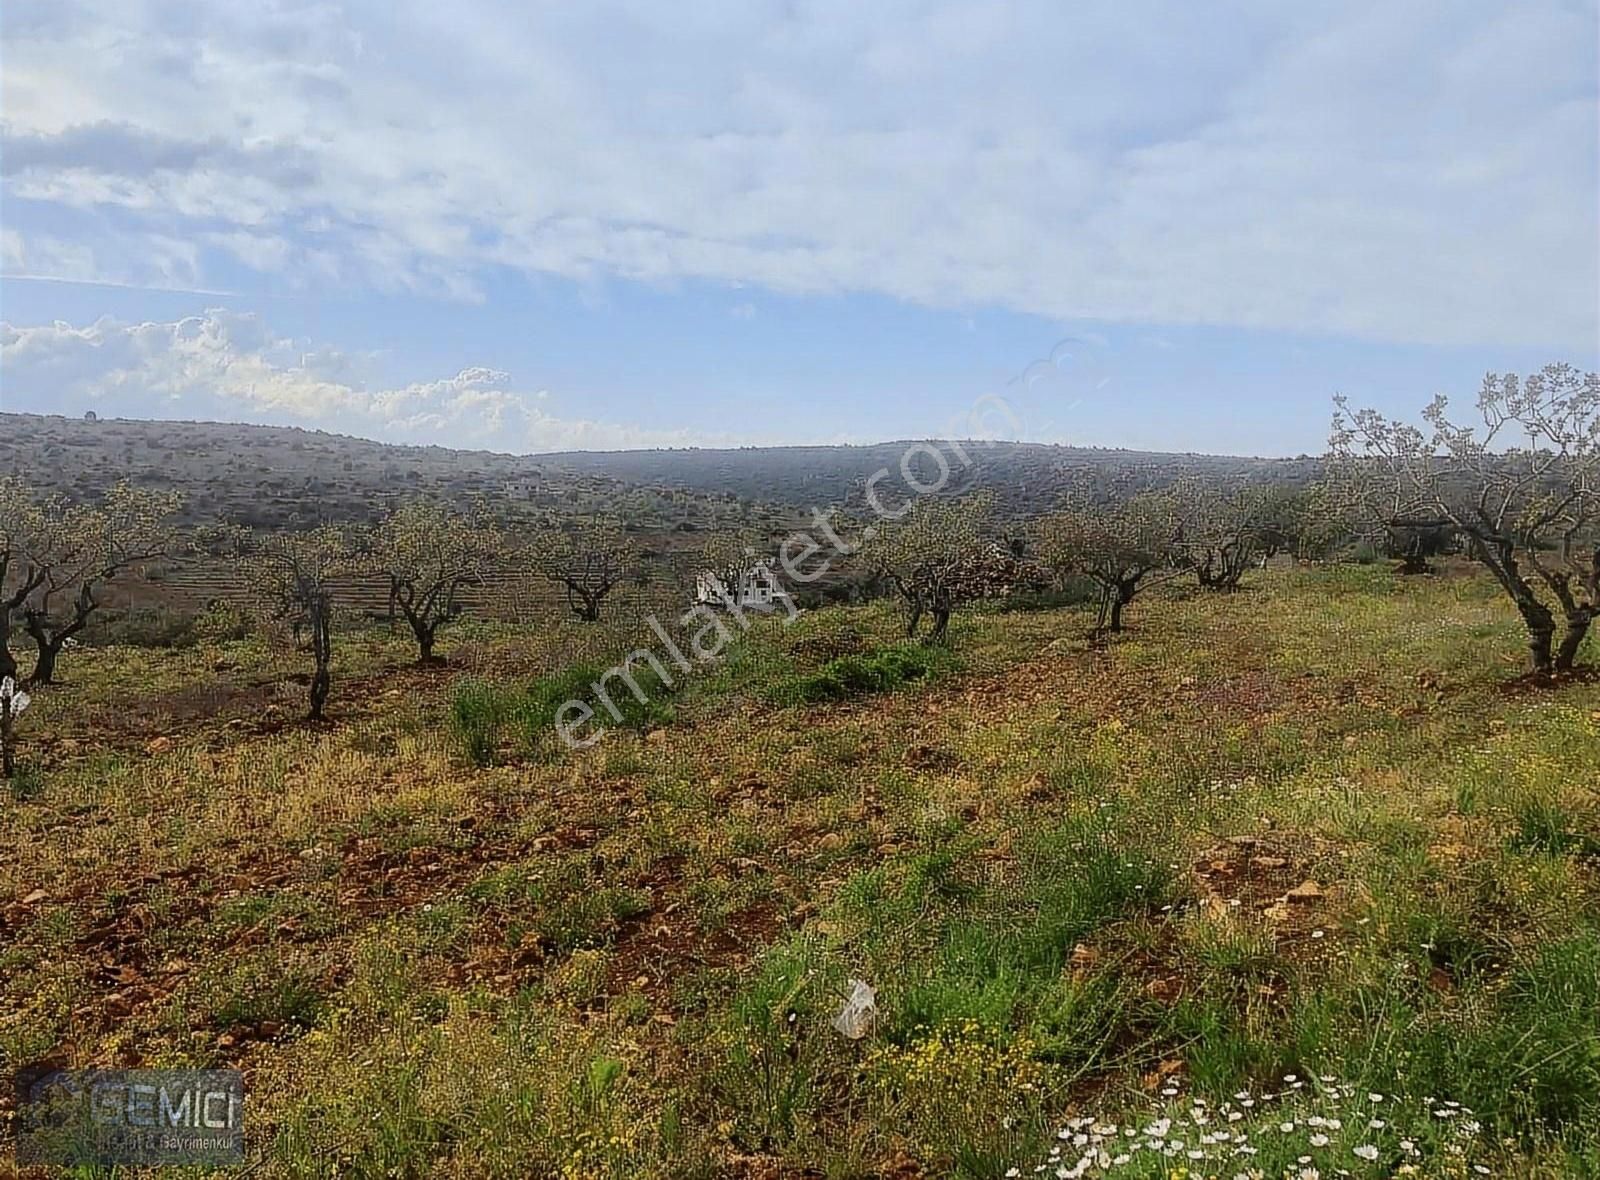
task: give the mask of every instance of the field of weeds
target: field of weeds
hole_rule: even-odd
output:
[[[1380,567],[1350,565],[1256,573],[1231,596],[1167,589],[1130,610],[1128,634],[1091,644],[1084,609],[957,615],[949,653],[917,655],[886,606],[836,608],[757,624],[716,667],[683,679],[580,753],[551,742],[541,701],[635,641],[618,627],[462,625],[440,638],[446,666],[417,669],[404,638],[378,628],[340,637],[328,725],[296,721],[296,657],[247,639],[166,652],[114,647],[74,650],[17,726],[24,771],[0,802],[0,1065],[233,1065],[248,1079],[250,1176],[313,1177],[1570,1176],[1600,1173],[1600,684],[1530,687],[1519,680],[1523,643],[1515,618],[1486,577],[1397,578]],[[833,1024],[856,979],[876,995],[854,1039]]]

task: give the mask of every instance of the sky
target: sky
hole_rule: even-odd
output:
[[[1409,416],[1440,391],[1470,404],[1486,371],[1531,371],[1554,359],[1600,368],[1600,9],[1590,1],[1343,3],[697,0],[693,4],[244,0],[8,0],[0,24],[0,408],[11,411],[292,424],[379,439],[509,451],[852,442],[1001,434],[1030,441],[1264,455],[1321,452],[1335,394]]]

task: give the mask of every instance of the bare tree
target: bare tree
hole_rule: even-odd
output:
[[[484,572],[501,552],[501,538],[478,507],[464,513],[424,500],[408,500],[394,509],[371,532],[366,542],[364,565],[387,579],[390,604],[403,615],[418,645],[420,664],[435,661],[433,648],[438,629],[459,615],[458,593],[463,586],[481,584]]]
[[[1257,563],[1269,523],[1269,510],[1273,505],[1270,488],[1260,485],[1226,485],[1190,476],[1180,480],[1169,492],[1177,515],[1174,558],[1193,572],[1202,588],[1223,592],[1235,592],[1246,570]]]
[[[1486,375],[1477,401],[1478,423],[1460,426],[1448,417],[1448,400],[1441,394],[1422,412],[1426,428],[1387,418],[1372,409],[1351,410],[1344,398],[1336,399],[1327,481],[1351,517],[1372,531],[1449,528],[1464,540],[1468,553],[1488,570],[1514,604],[1528,632],[1532,670],[1539,675],[1571,671],[1600,604],[1600,376],[1555,363],[1520,382],[1514,374]],[[1556,610],[1564,619],[1564,634],[1556,645]]]
[[[626,577],[634,561],[634,550],[620,521],[610,516],[551,525],[537,541],[540,570],[546,579],[563,587],[567,605],[575,617],[584,622],[599,622],[605,599]]]
[[[1016,582],[1018,565],[1010,549],[990,535],[992,529],[993,497],[985,492],[959,499],[922,498],[911,504],[905,518],[883,527],[867,551],[879,574],[895,586],[907,611],[907,637],[914,637],[925,614],[931,619],[928,642],[945,642],[952,612],[967,603],[1005,593]]]
[[[1180,575],[1185,568],[1176,563],[1178,524],[1173,498],[1169,493],[1143,492],[1122,501],[1095,505],[1080,495],[1069,507],[1041,518],[1035,523],[1035,543],[1042,561],[1057,577],[1084,576],[1100,587],[1100,601],[1095,630],[1122,631],[1124,610],[1142,589]]]
[[[305,627],[309,632],[314,669],[309,688],[309,720],[321,721],[331,685],[332,624],[334,612],[334,583],[358,571],[366,560],[350,535],[343,529],[325,525],[311,531],[254,535],[236,534],[243,568],[252,591],[270,605],[278,617]]]
[[[13,487],[0,495],[19,502],[6,511],[22,522],[20,547],[6,562],[20,558],[17,586],[6,598],[8,614],[20,611],[23,627],[34,642],[38,654],[28,681],[37,684],[52,684],[59,655],[66,643],[83,629],[101,604],[97,595],[106,583],[172,551],[177,536],[167,522],[180,505],[179,495],[138,489],[122,482],[111,489],[99,504],[72,503],[58,496],[36,503],[31,511],[20,504],[21,490]]]

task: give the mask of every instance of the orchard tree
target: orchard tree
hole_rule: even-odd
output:
[[[696,575],[710,576],[723,593],[735,601],[748,574],[765,560],[761,550],[762,539],[751,531],[739,528],[728,528],[714,531],[706,538],[697,555]]]
[[[1520,382],[1515,374],[1486,375],[1477,400],[1477,421],[1461,425],[1449,418],[1447,398],[1439,394],[1423,412],[1424,427],[1390,419],[1371,409],[1352,410],[1344,398],[1337,398],[1326,479],[1352,518],[1374,534],[1402,529],[1449,529],[1462,539],[1470,556],[1485,567],[1515,606],[1527,630],[1532,670],[1540,676],[1571,671],[1600,604],[1600,376],[1554,363]],[[1558,645],[1556,611],[1564,621]]]
[[[404,616],[418,646],[420,664],[435,662],[434,645],[438,629],[459,615],[458,594],[462,587],[482,583],[484,572],[502,552],[501,536],[477,506],[465,513],[425,500],[409,500],[394,508],[366,537],[364,565],[387,580],[390,605]]]
[[[44,569],[29,561],[29,554],[43,548],[45,515],[42,509],[23,481],[15,477],[0,478],[0,680],[15,679],[18,669],[9,647],[13,617],[19,614],[24,603],[44,579]]]
[[[345,529],[326,525],[304,532],[278,532],[256,535],[237,533],[235,538],[246,579],[253,593],[268,604],[276,617],[309,631],[314,668],[309,688],[309,720],[321,721],[331,685],[331,654],[335,583],[359,572],[368,560],[357,542]]]
[[[992,537],[993,497],[986,492],[959,499],[920,498],[909,505],[904,516],[879,528],[866,550],[877,571],[894,586],[904,602],[907,614],[907,637],[915,637],[923,615],[930,617],[929,643],[945,642],[952,612],[965,604],[1006,593],[1018,578],[1018,564],[1010,548]]]
[[[1351,530],[1340,512],[1327,501],[1325,484],[1318,483],[1301,489],[1279,484],[1268,488],[1257,533],[1263,566],[1280,553],[1287,553],[1299,563],[1323,559],[1351,536]]]
[[[620,522],[611,516],[551,526],[536,540],[537,562],[543,577],[563,587],[568,608],[582,622],[595,622],[600,619],[604,600],[626,577],[634,563],[635,553]]]
[[[1245,571],[1258,561],[1270,523],[1273,490],[1264,486],[1243,484],[1232,486],[1190,477],[1180,480],[1169,493],[1177,515],[1174,549],[1175,560],[1193,572],[1202,588],[1223,592],[1235,592]]]
[[[1399,562],[1396,572],[1405,575],[1420,575],[1434,572],[1429,560],[1449,553],[1455,545],[1455,532],[1453,526],[1447,525],[1396,525],[1385,528],[1382,540],[1382,550],[1386,556]]]
[[[73,503],[56,496],[37,503],[31,512],[24,508],[0,509],[23,520],[17,588],[6,597],[8,613],[20,613],[23,628],[34,642],[38,654],[28,681],[35,684],[53,683],[57,660],[67,641],[82,631],[101,604],[98,595],[110,581],[173,551],[177,537],[169,522],[181,502],[178,494],[143,490],[120,482],[98,503]],[[0,500],[20,496],[16,488],[0,493]]]
[[[1127,499],[1105,504],[1092,503],[1080,494],[1068,507],[1041,518],[1035,524],[1035,544],[1042,563],[1059,579],[1076,576],[1090,579],[1101,591],[1095,631],[1122,632],[1123,612],[1141,590],[1184,573],[1184,567],[1177,562],[1179,524],[1173,496],[1167,492],[1141,492]]]

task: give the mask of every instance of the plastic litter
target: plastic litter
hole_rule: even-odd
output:
[[[834,1028],[845,1037],[854,1040],[861,1039],[870,1031],[877,1017],[876,991],[863,980],[850,979],[850,992],[839,1012],[832,1022]]]

